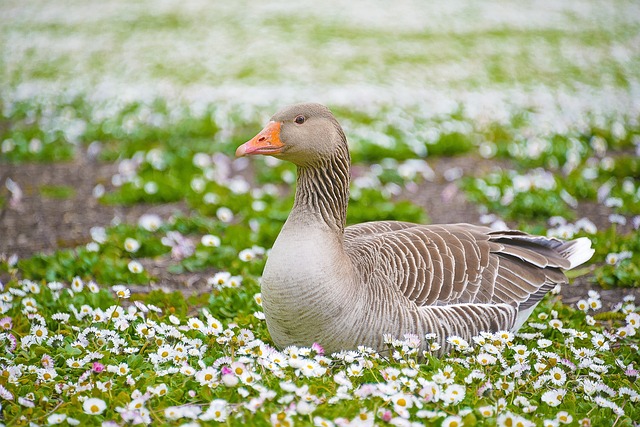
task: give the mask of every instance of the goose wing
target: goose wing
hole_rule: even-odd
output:
[[[568,282],[562,270],[572,268],[577,261],[575,253],[580,251],[584,259],[585,248],[575,249],[577,241],[564,242],[557,239],[534,236],[515,231],[493,231],[489,228],[467,224],[437,225],[421,225],[391,221],[381,221],[361,224],[345,228],[345,250],[365,283],[392,283],[405,296],[419,306],[474,303],[481,304],[494,304],[503,303],[523,309],[535,305],[547,292],[558,284]]]

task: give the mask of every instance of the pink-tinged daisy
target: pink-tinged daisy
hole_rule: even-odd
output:
[[[11,401],[14,399],[14,395],[1,384],[0,385],[0,398],[4,399],[5,400]]]
[[[11,317],[4,317],[0,319],[0,328],[4,330],[8,330],[12,329],[13,326]]]

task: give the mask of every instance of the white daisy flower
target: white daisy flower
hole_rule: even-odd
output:
[[[131,273],[138,274],[143,272],[144,268],[140,262],[134,260],[128,263],[128,268]]]
[[[140,243],[135,239],[131,238],[126,238],[124,244],[124,248],[127,252],[134,253],[138,251],[140,247]]]
[[[75,276],[72,281],[71,284],[71,288],[75,293],[80,292],[84,289],[84,284],[81,278],[77,276]]]
[[[122,285],[114,285],[112,288],[118,298],[122,298],[125,299],[129,298],[131,293],[129,289]]]
[[[201,241],[202,245],[208,247],[219,247],[221,243],[221,241],[219,237],[214,235],[208,234],[203,236],[202,235]]]
[[[233,212],[228,208],[226,207],[221,207],[216,211],[216,215],[219,220],[225,223],[228,223],[234,220],[234,216]]]
[[[162,225],[162,219],[158,215],[152,214],[144,214],[139,218],[138,223],[139,226],[144,229],[151,232],[157,231]]]
[[[85,413],[92,415],[99,415],[103,413],[106,409],[106,403],[102,399],[96,398],[87,398],[83,403],[83,409]]]
[[[559,405],[562,401],[566,393],[566,390],[560,389],[552,389],[543,393],[541,397],[541,401],[549,405],[550,406],[555,407]]]

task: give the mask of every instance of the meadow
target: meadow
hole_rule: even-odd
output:
[[[640,4],[634,1],[484,2],[352,2],[141,2],[19,1],[0,2],[0,241],[0,423],[7,425],[71,425],[442,426],[633,426],[640,422],[640,330],[640,136]],[[590,237],[597,252],[587,264],[569,274],[573,284],[549,293],[519,333],[483,334],[469,342],[449,336],[455,350],[445,358],[418,352],[417,343],[433,336],[388,337],[389,355],[384,357],[365,347],[327,355],[319,342],[308,348],[274,348],[261,311],[260,278],[268,253],[292,205],[295,167],[272,158],[234,159],[235,148],[256,134],[279,107],[304,100],[330,105],[349,139],[354,167],[347,223],[389,219],[428,223],[448,221],[459,206],[461,219],[497,228],[512,227],[561,238]],[[38,219],[42,199],[73,209],[89,218],[81,239],[62,241],[11,228],[21,217]],[[54,167],[65,172],[70,182],[36,185],[26,169],[46,172]],[[93,220],[92,211],[135,212],[135,219]],[[85,176],[91,178],[89,195],[79,189]],[[109,179],[99,179],[94,170],[109,169]],[[50,242],[43,251],[35,240]]]

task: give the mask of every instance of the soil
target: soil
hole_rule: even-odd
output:
[[[41,252],[50,253],[58,249],[75,247],[90,242],[90,228],[97,226],[105,227],[116,222],[135,223],[144,213],[154,213],[165,219],[177,212],[188,214],[189,208],[184,203],[124,206],[107,206],[97,201],[92,194],[94,187],[101,183],[109,190],[112,176],[117,172],[117,164],[99,162],[83,151],[72,162],[47,164],[12,164],[0,163],[0,194],[7,201],[0,208],[0,254],[17,255],[22,258]],[[425,209],[432,223],[468,222],[477,224],[480,214],[476,206],[468,202],[455,185],[444,178],[448,169],[457,168],[466,175],[479,174],[505,164],[472,157],[457,157],[453,158],[439,158],[429,162],[435,173],[435,180],[405,191],[398,197],[409,199]],[[206,280],[215,270],[194,273],[172,274],[167,271],[170,259],[162,258],[144,261],[145,267],[158,281],[152,285],[138,287],[136,292],[159,287],[167,291],[180,290],[186,293],[198,293],[207,292]],[[632,294],[640,301],[640,289],[617,289],[605,290],[594,284],[588,274],[574,280],[571,286],[563,286],[560,296],[566,304],[572,304],[585,297],[590,289],[599,290],[605,309],[621,301],[625,295]],[[605,228],[608,223],[607,217],[610,212],[603,206],[595,204],[582,204],[580,208],[581,215],[589,218],[600,228]],[[43,196],[42,186],[64,186],[73,188],[74,193],[72,197],[61,199]],[[24,193],[19,205],[8,203],[10,196],[4,184],[9,177],[16,182]]]

